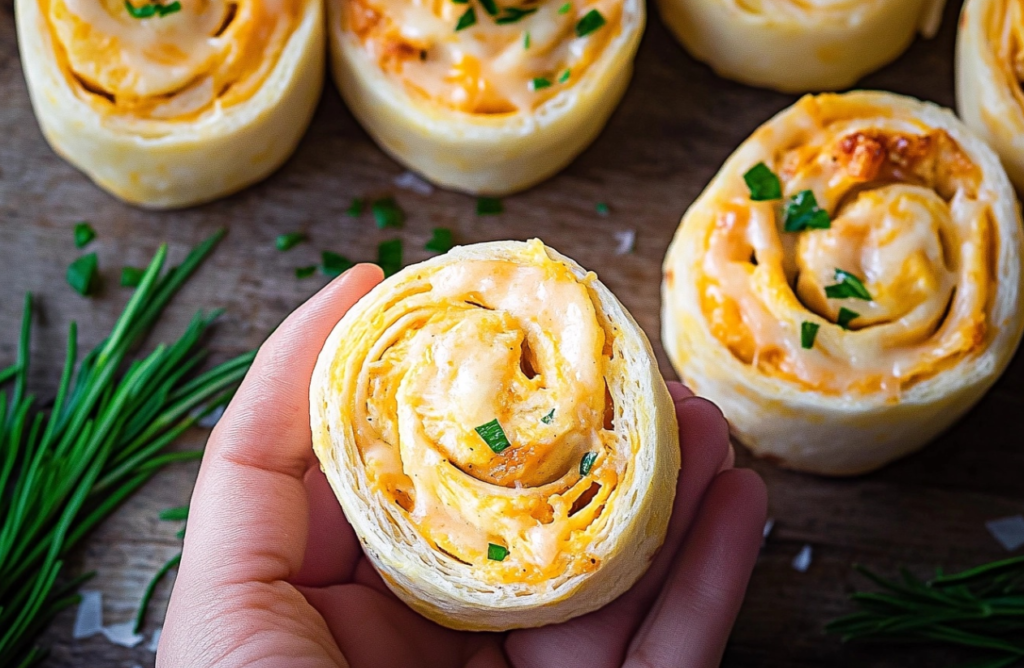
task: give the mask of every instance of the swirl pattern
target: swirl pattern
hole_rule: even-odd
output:
[[[1008,360],[1019,338],[1021,317],[1017,311],[1021,234],[1014,198],[996,161],[959,123],[934,108],[896,96],[866,93],[805,99],[761,128],[741,147],[685,217],[665,263],[665,342],[681,375],[714,400],[735,403],[718,395],[726,376],[756,383],[744,389],[747,397],[761,392],[792,408],[810,403],[809,423],[838,410],[836,431],[842,431],[844,417],[883,416],[887,407],[936,401],[936,392],[959,393],[963,386],[950,387],[952,377],[963,376],[986,388]],[[881,462],[859,460],[893,455],[878,444],[857,450],[865,435],[848,431],[842,454],[813,441],[829,430],[825,423],[805,433],[758,425],[746,405],[728,416],[745,442],[795,467],[857,473]],[[749,169],[760,163],[779,180],[779,198],[753,201]],[[709,369],[710,347],[730,357],[721,370]],[[951,422],[951,418],[925,427],[930,435]],[[893,426],[881,422],[868,428],[872,434]],[[820,461],[817,450],[828,451],[832,461]],[[978,377],[978,360],[984,360],[984,379]],[[801,424],[805,418],[789,414],[785,418]],[[688,329],[705,330],[706,339]],[[971,404],[958,404],[957,415]]]
[[[609,581],[608,569],[617,573],[613,596],[628,587],[644,568],[619,550],[651,552],[663,538],[665,517],[651,515],[654,497],[660,506],[678,467],[677,444],[663,437],[657,423],[665,391],[639,330],[596,280],[537,243],[511,245],[511,254],[481,247],[461,249],[463,257],[408,268],[386,292],[371,296],[370,304],[342,322],[321,357],[314,385],[314,421],[317,452],[352,523],[389,584],[420,610],[453,626],[479,628],[535,625],[567,609],[545,607],[595,580]],[[436,587],[439,582],[464,582],[463,603],[479,608],[460,614],[449,601],[443,605],[404,581],[415,576]],[[572,597],[571,606],[593,606],[613,592],[605,591],[591,599]],[[397,549],[407,555],[401,563],[388,563],[387,554]],[[639,387],[654,384],[651,397],[636,396]],[[626,547],[617,543],[622,535],[638,541]]]
[[[957,103],[960,116],[999,153],[1010,176],[1018,189],[1024,189],[1024,82],[1024,3],[1020,0],[970,0],[964,4],[957,41]]]

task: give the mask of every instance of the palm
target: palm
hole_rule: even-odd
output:
[[[599,611],[559,625],[494,634],[458,632],[438,626],[415,613],[391,593],[368,562],[309,449],[308,384],[317,352],[337,318],[380,278],[377,270],[360,266],[331,285],[288,318],[267,343],[211,439],[192,500],[189,531],[158,654],[158,666],[350,666],[354,668],[519,667],[716,666],[739,607],[756,553],[765,512],[764,485],[750,471],[730,471],[727,425],[717,409],[675,384],[672,388],[680,424],[683,466],[665,545],[642,580],[626,594]]]

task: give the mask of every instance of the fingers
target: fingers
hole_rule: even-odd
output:
[[[292,584],[316,587],[321,587],[350,581],[362,554],[356,535],[346,519],[325,475],[318,465],[314,465],[306,473],[303,480],[306,491],[309,510],[309,528],[304,557],[301,568],[297,574],[289,579]]]
[[[693,392],[687,387],[681,383],[674,381],[668,381],[667,386],[670,394],[674,402],[678,403],[683,399],[695,396]]]
[[[670,382],[670,392],[679,397],[676,406],[682,456],[682,466],[665,543],[648,571],[632,589],[605,608],[560,625],[511,632],[506,641],[506,650],[516,668],[542,668],[548,666],[584,666],[588,668],[618,667],[624,657],[629,641],[657,596],[706,489],[726,459],[728,451],[728,427],[718,408],[704,399],[694,398],[684,386]]]
[[[647,666],[672,666],[680,668],[707,668],[719,665],[728,637],[740,608],[761,543],[767,505],[767,496],[764,484],[756,474],[748,470],[728,470],[718,475],[710,487],[684,546],[675,559],[662,592],[631,644],[624,668]]]
[[[206,582],[283,579],[299,571],[305,548],[309,518],[309,499],[302,479],[312,462],[308,399],[310,378],[318,354],[331,329],[351,306],[380,280],[380,269],[365,265],[356,267],[327,286],[287,318],[261,348],[247,376],[209,440],[193,496],[179,583],[188,583],[192,575]]]

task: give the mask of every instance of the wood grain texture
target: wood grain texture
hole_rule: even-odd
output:
[[[216,361],[253,347],[291,310],[325,281],[319,277],[296,281],[293,268],[317,263],[319,249],[332,249],[356,260],[374,260],[378,242],[401,235],[409,262],[429,256],[422,248],[433,227],[451,227],[460,243],[538,236],[596,272],[630,309],[653,340],[666,376],[674,375],[658,342],[660,262],[679,218],[732,150],[758,125],[796,98],[727,83],[687,56],[653,15],[639,55],[635,79],[622,105],[599,140],[564,173],[528,193],[506,199],[504,215],[477,218],[471,197],[439,191],[426,197],[395,189],[392,180],[404,171],[370,142],[328,83],[311,128],[294,157],[268,181],[225,200],[183,212],[151,213],[131,208],[107,196],[49,150],[36,126],[20,69],[10,0],[0,0],[0,364],[12,362],[23,291],[34,291],[41,304],[33,346],[32,388],[43,398],[54,391],[68,322],[78,321],[83,345],[93,345],[110,328],[128,293],[116,285],[121,264],[144,264],[161,241],[169,242],[174,257],[221,225],[230,226],[230,236],[171,306],[152,342],[176,336],[196,308],[227,307],[211,343]],[[740,464],[753,466],[768,481],[776,527],[763,552],[723,665],[732,667],[877,666],[942,666],[957,658],[946,653],[847,648],[822,633],[823,622],[848,610],[846,594],[865,583],[849,569],[856,561],[890,573],[902,562],[923,575],[940,564],[957,569],[1005,555],[984,529],[983,521],[1024,511],[1024,455],[1019,434],[1024,401],[1024,362],[1019,355],[1002,381],[970,415],[922,453],[860,480],[830,481],[783,471],[740,454]],[[187,502],[197,468],[190,464],[165,471],[91,537],[72,567],[98,571],[90,587],[105,592],[107,622],[129,620],[145,582],[162,562],[177,551],[177,524],[157,521],[158,510]],[[863,87],[888,89],[949,105],[953,103],[953,49],[958,3],[952,1],[937,39],[918,42],[895,64],[863,81]],[[153,654],[141,648],[123,649],[98,638],[80,642],[70,640],[71,612],[62,615],[43,639],[54,648],[47,666],[152,666]],[[106,286],[95,300],[79,298],[64,284],[64,270],[77,253],[71,240],[74,221],[91,220]],[[352,198],[394,193],[410,217],[404,230],[377,231],[368,215],[355,220],[344,215]],[[273,249],[276,234],[305,230],[312,240],[284,254]],[[636,253],[616,257],[614,232],[637,230]],[[789,563],[805,543],[814,546],[814,561],[806,574],[794,572]],[[169,587],[159,591],[147,634],[158,625]],[[594,211],[597,201],[608,202],[612,214],[603,218]],[[205,434],[190,434],[183,445],[196,446]]]

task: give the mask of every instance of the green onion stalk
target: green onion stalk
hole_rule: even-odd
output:
[[[180,288],[208,256],[224,234],[223,229],[193,249],[180,265],[163,271],[167,253],[166,244],[159,249],[109,336],[78,363],[76,325],[70,324],[64,366],[52,405],[39,405],[27,389],[33,297],[26,295],[17,359],[13,365],[0,371],[0,437],[0,665],[21,668],[37,664],[46,653],[34,640],[59,611],[78,602],[77,589],[91,574],[72,577],[63,572],[68,552],[167,463],[201,458],[202,450],[168,451],[170,444],[205,416],[229,401],[256,354],[249,352],[201,373],[199,368],[207,353],[199,344],[219,313],[197,313],[181,337],[170,345],[161,344],[144,357],[128,359]]]

